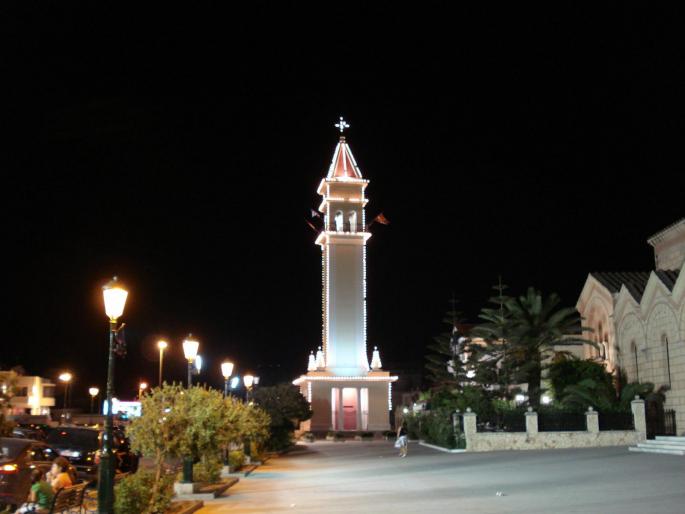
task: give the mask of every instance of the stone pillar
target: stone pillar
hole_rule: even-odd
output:
[[[526,419],[526,430],[528,438],[537,436],[538,432],[538,416],[537,412],[533,411],[532,407],[528,407],[528,412],[525,413]]]
[[[476,419],[477,418],[476,414],[471,411],[471,408],[467,408],[466,412],[463,414],[464,424],[464,434],[466,441],[466,450],[472,450],[474,446],[474,440],[477,434]]]
[[[599,433],[599,429],[598,412],[594,411],[593,407],[590,406],[585,414],[586,416],[586,430],[591,433]]]
[[[638,440],[642,441],[646,439],[646,429],[647,431],[646,422],[645,405],[643,400],[638,397],[640,396],[635,396],[635,399],[631,403],[631,408],[633,416],[634,428],[638,435]]]

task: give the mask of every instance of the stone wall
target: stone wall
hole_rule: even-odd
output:
[[[500,432],[496,433],[486,432],[478,432],[476,428],[476,414],[471,412],[464,413],[464,429],[467,451],[521,450],[575,448],[611,446],[629,446],[645,439],[646,435],[644,404],[643,400],[633,400],[632,407],[635,430],[623,430],[599,431],[598,413],[591,410],[586,413],[587,431],[559,432],[538,432],[538,426],[537,413],[531,411],[526,414],[526,432]]]

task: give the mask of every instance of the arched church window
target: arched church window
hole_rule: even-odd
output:
[[[663,349],[663,352],[665,360],[665,364],[664,369],[666,369],[667,377],[667,384],[671,387],[671,377],[670,362],[669,343],[667,335],[664,332],[661,337],[661,341]]]
[[[344,230],[343,223],[344,225],[343,215],[342,211],[338,211],[335,215],[334,222],[335,220],[335,227],[336,231],[340,232]]]
[[[351,233],[352,232],[356,232],[357,230],[357,215],[356,211],[350,211],[348,215],[348,219]]]
[[[631,341],[631,352],[633,355],[635,368],[635,372],[636,382],[639,382],[639,373],[638,356],[637,349],[635,341]]]

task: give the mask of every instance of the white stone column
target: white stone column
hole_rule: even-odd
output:
[[[643,400],[636,396],[634,400],[631,403],[631,408],[633,416],[634,426],[635,431],[638,433],[638,440],[642,441],[646,439],[646,429],[647,431],[646,423],[645,404]]]
[[[528,438],[537,436],[538,432],[538,416],[537,412],[533,411],[532,407],[528,407],[528,412],[525,413],[526,425],[526,430]]]
[[[358,431],[362,430],[361,413],[361,389],[362,388],[359,387],[355,388],[357,401],[356,402],[356,427],[357,431]]]
[[[338,426],[337,431],[344,431],[344,416],[343,393],[343,387],[338,387],[338,411],[337,415],[338,419]]]
[[[599,433],[598,412],[594,411],[593,407],[590,406],[585,414],[586,416],[586,430],[591,433]]]
[[[466,449],[469,450],[473,449],[475,445],[475,438],[477,434],[476,418],[477,418],[476,414],[472,412],[470,408],[467,408],[467,411],[463,414],[464,424],[464,433],[466,441]]]

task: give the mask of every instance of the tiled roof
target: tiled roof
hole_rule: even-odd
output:
[[[648,280],[651,272],[592,272],[591,275],[613,293],[618,293],[624,283],[634,297],[637,292],[636,299],[641,297]]]
[[[665,286],[671,291],[673,290],[674,286],[679,274],[679,270],[656,270],[655,272],[658,277]]]
[[[635,299],[639,302],[641,299],[650,276],[652,272],[593,272],[590,274],[603,285],[612,293],[618,293],[624,284],[628,290]],[[662,283],[671,291],[672,291],[678,276],[678,270],[674,271],[656,270],[655,273]]]

